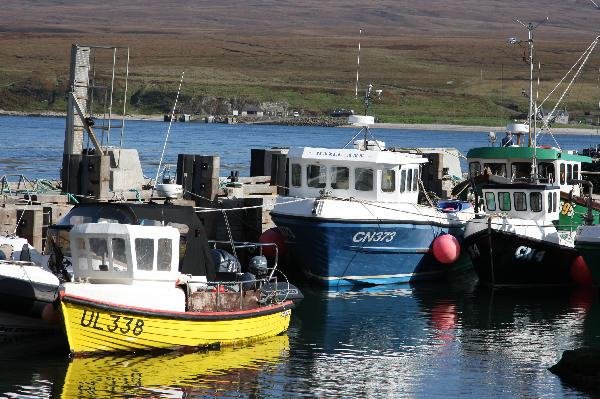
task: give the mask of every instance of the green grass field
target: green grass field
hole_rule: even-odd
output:
[[[166,13],[162,3],[133,1],[127,7],[109,0],[106,8],[87,4],[68,9],[71,1],[50,1],[44,6],[27,8],[18,0],[7,0],[5,24],[0,34],[0,109],[23,111],[65,111],[71,43],[79,43],[128,47],[130,51],[127,109],[129,113],[168,113],[173,104],[181,72],[185,71],[179,109],[184,112],[204,114],[223,114],[247,104],[267,106],[271,104],[307,115],[323,115],[336,108],[350,108],[362,113],[362,93],[368,82],[384,92],[381,100],[375,101],[371,113],[384,122],[502,125],[507,120],[527,113],[527,100],[521,93],[528,85],[528,66],[523,61],[524,47],[508,47],[506,37],[513,34],[524,35],[523,28],[511,21],[511,5],[488,1],[435,1],[428,5],[412,0],[399,3],[390,0],[382,1],[380,6],[359,6],[360,10],[308,0],[292,5],[280,5],[258,9],[241,2],[216,3],[183,1]],[[537,18],[541,7],[555,16],[553,22],[536,32],[536,77],[540,75],[540,86],[536,86],[537,98],[544,98],[593,39],[597,16],[583,5],[568,7],[561,2],[536,0],[520,6],[520,11]],[[596,51],[562,104],[575,119],[596,118],[600,99],[598,56]],[[355,90],[358,22],[367,30],[361,40],[360,91],[357,100]],[[112,62],[112,53],[97,56],[99,82]],[[117,79],[115,89],[119,95],[112,108],[118,112],[122,109],[123,79]],[[124,62],[117,64],[117,76],[124,75]],[[551,110],[558,95],[543,105]],[[125,53],[119,49],[118,60],[123,60]],[[84,15],[96,15],[95,20],[85,19]]]

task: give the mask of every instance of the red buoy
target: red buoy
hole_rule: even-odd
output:
[[[46,323],[51,324],[57,324],[61,321],[60,320],[59,314],[52,303],[47,303],[44,307],[42,311],[41,317]]]
[[[435,258],[438,262],[445,264],[449,264],[455,262],[458,258],[460,254],[460,245],[457,239],[453,235],[449,234],[443,234],[434,239],[432,246],[432,251]]]
[[[279,229],[275,227],[276,228],[271,228],[262,233],[259,239],[259,243],[273,243],[277,245],[279,256],[281,256],[285,253],[286,249],[285,239],[283,235]],[[272,246],[264,246],[262,249],[263,255],[269,258],[275,258],[275,248]]]
[[[586,286],[592,286],[594,282],[593,277],[583,257],[581,255],[576,258],[573,261],[570,268],[570,273],[573,281],[579,285]]]

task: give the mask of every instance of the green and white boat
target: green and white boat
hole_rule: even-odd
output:
[[[590,157],[580,155],[575,152],[548,146],[523,146],[514,144],[507,146],[497,147],[491,146],[471,149],[467,155],[469,167],[469,181],[479,204],[478,208],[485,212],[468,224],[465,234],[465,242],[477,274],[483,284],[498,286],[568,285],[586,281],[587,266],[582,265],[575,248],[576,232],[579,226],[599,221],[600,207],[588,212],[589,197],[585,196],[581,175],[582,164],[592,161]],[[520,134],[528,125],[509,124],[506,130],[516,134],[520,145]],[[507,203],[502,207],[492,206],[503,194]]]
[[[576,151],[547,146],[522,146],[515,144],[510,146],[500,147],[491,146],[474,148],[468,151],[467,158],[469,169],[469,184],[474,185],[479,195],[481,194],[481,184],[493,182],[504,183],[508,181],[516,182],[525,180],[530,178],[532,174],[532,159],[537,159],[537,174],[539,182],[559,186],[560,190],[560,213],[557,230],[575,231],[577,227],[584,224],[587,211],[587,199],[583,195],[581,184],[577,181],[581,180],[582,163],[592,163],[592,158],[587,156],[579,155]],[[520,136],[527,125],[525,124],[512,123],[507,125],[506,130],[514,135]],[[600,206],[593,210],[594,223],[598,223],[600,215]]]

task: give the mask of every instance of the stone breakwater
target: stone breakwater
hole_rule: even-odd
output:
[[[266,119],[246,118],[238,118],[238,123],[250,123],[272,125],[301,126],[310,126],[333,127],[344,126],[348,124],[347,118],[325,117],[290,117],[288,118],[270,118]]]

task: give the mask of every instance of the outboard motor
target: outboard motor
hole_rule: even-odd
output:
[[[268,266],[266,257],[262,255],[258,255],[251,258],[249,266],[249,271],[253,274],[259,279],[267,277],[268,273]]]
[[[245,273],[244,273],[240,276],[239,277],[238,281],[242,282],[242,289],[245,291],[252,290],[256,289],[256,278],[254,274],[247,272]]]
[[[217,269],[217,273],[237,273],[241,272],[241,266],[237,258],[228,252],[224,250],[220,249],[212,249],[212,255],[213,261]]]

